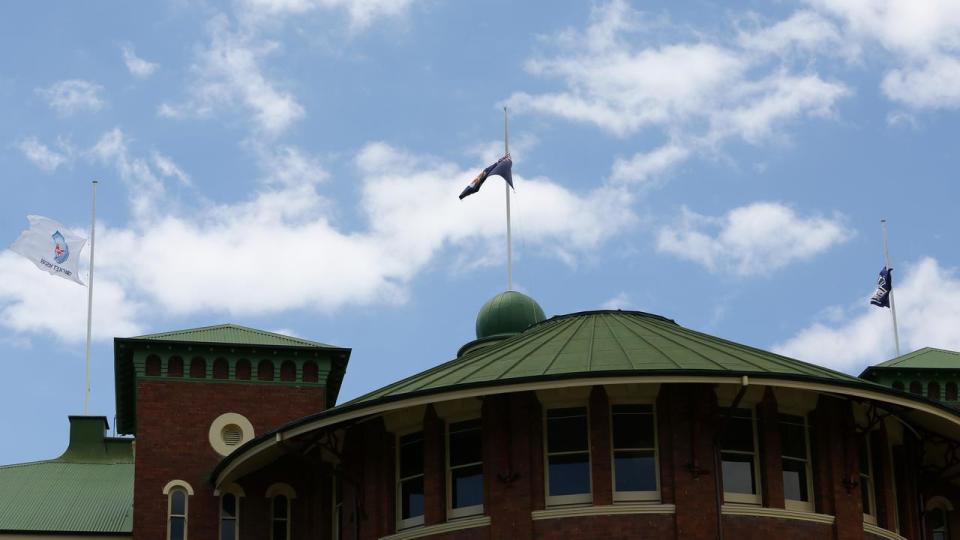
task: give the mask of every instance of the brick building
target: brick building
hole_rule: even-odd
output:
[[[592,311],[546,318],[536,301],[512,291],[488,301],[477,318],[477,339],[464,345],[453,360],[335,407],[351,350],[232,325],[115,340],[117,431],[135,436],[131,460],[129,439],[103,438],[103,419],[71,417],[72,427],[87,434],[76,442],[94,449],[39,464],[61,463],[66,470],[108,462],[125,471],[109,482],[125,494],[111,500],[112,529],[94,518],[78,525],[31,506],[25,485],[45,475],[0,466],[0,537],[122,536],[136,540],[479,539],[629,538],[936,539],[960,538],[960,435],[960,419],[951,352],[926,357],[922,350],[871,368],[859,378],[696,332],[658,315],[626,311]],[[101,495],[90,492],[85,500],[94,509]],[[913,378],[927,386],[911,394]],[[107,455],[95,449],[127,445]]]

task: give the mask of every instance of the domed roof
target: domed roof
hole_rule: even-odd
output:
[[[476,332],[477,340],[495,336],[507,336],[517,334],[534,324],[544,321],[546,318],[543,310],[535,300],[524,294],[514,291],[506,291],[493,297],[482,306],[476,319]]]

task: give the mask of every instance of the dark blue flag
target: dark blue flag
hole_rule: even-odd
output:
[[[483,183],[489,176],[496,175],[501,176],[513,189],[512,176],[512,161],[510,155],[507,154],[496,162],[483,170],[470,183],[462,192],[459,197],[461,200],[467,196],[478,192]]]
[[[873,305],[881,307],[890,307],[889,296],[892,289],[892,268],[885,267],[880,271],[877,289],[869,301]]]

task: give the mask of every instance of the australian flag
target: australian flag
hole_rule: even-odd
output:
[[[877,289],[871,298],[870,303],[879,307],[890,307],[889,297],[892,290],[892,268],[887,268],[886,266],[880,271]]]
[[[479,191],[480,188],[488,176],[495,175],[501,176],[513,189],[512,176],[512,160],[509,154],[507,154],[491,165],[480,172],[461,193],[459,197],[462,201],[462,199]]]

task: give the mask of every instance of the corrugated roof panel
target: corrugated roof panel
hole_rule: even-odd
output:
[[[256,329],[233,324],[218,325],[138,336],[130,339],[205,343],[234,344],[264,346],[285,346],[327,348],[339,348],[334,346],[323,343]]]

